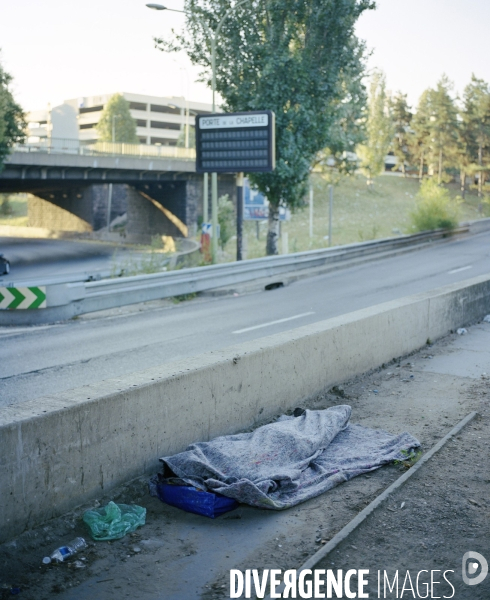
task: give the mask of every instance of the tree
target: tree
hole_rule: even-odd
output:
[[[270,0],[253,0],[234,9],[223,23],[217,43],[216,59],[216,74],[217,90],[224,100],[222,108],[227,111],[272,110],[276,117],[276,170],[271,173],[254,174],[249,178],[269,200],[269,224],[266,248],[267,254],[276,254],[279,229],[279,206],[283,204],[292,208],[302,205],[312,164],[318,152],[328,146],[330,129],[336,117],[334,109],[343,92],[342,81],[346,72],[362,71],[363,66],[359,60],[361,44],[354,35],[355,23],[363,11],[375,7],[371,0]],[[202,80],[210,82],[210,37],[207,30],[214,31],[222,17],[231,6],[230,0],[185,0],[186,30],[172,43],[155,40],[161,50],[185,49],[193,63],[203,67]]]
[[[391,102],[390,110],[394,134],[391,145],[393,153],[397,160],[398,167],[402,172],[405,178],[406,174],[406,164],[411,162],[409,139],[410,133],[410,126],[412,118],[412,114],[407,103],[407,95],[398,92]]]
[[[462,137],[468,159],[478,173],[478,196],[482,198],[482,193],[486,170],[488,169],[488,157],[485,162],[486,154],[490,148],[490,92],[489,85],[484,81],[472,75],[471,82],[465,87],[463,99],[462,122]]]
[[[371,78],[366,128],[367,132],[367,137],[366,142],[358,147],[357,152],[361,162],[361,169],[366,176],[368,185],[372,184],[374,178],[383,172],[385,163],[385,158],[389,150],[393,134],[393,128],[390,117],[388,100],[386,94],[385,75],[380,71],[375,71]]]
[[[195,148],[196,144],[195,131],[195,126],[189,126],[188,141],[188,148]],[[186,133],[185,128],[181,131],[177,140],[177,147],[185,148],[186,144]]]
[[[409,143],[413,159],[419,163],[419,180],[422,180],[424,173],[424,167],[426,163],[429,152],[430,144],[430,95],[432,90],[424,90],[421,96],[415,113],[411,121],[411,130],[409,138]]]
[[[452,84],[444,74],[434,90],[429,90],[429,106],[430,116],[428,124],[430,135],[430,160],[433,171],[437,171],[438,185],[442,182],[444,169],[452,167],[457,165],[458,143],[458,131],[459,125],[457,115],[457,109],[454,101],[450,94]]]
[[[457,164],[460,176],[460,187],[462,199],[465,199],[466,191],[466,180],[467,176],[475,172],[475,167],[472,161],[472,153],[471,151],[473,143],[473,130],[471,124],[464,119],[464,112],[463,117],[457,132],[458,134],[457,149]]]
[[[338,183],[342,177],[356,171],[358,167],[357,157],[355,153],[355,148],[366,140],[366,130],[365,126],[366,116],[367,93],[363,81],[364,73],[356,68],[351,72],[345,71],[339,84],[343,88],[336,103],[332,102],[332,107],[335,112],[336,117],[331,124],[328,135],[328,146],[317,154],[316,167],[328,176],[330,183]],[[359,55],[359,62],[355,65],[362,63],[362,55]],[[359,52],[364,51],[360,47]]]
[[[9,87],[12,80],[12,76],[5,72],[0,64],[0,171],[3,167],[4,161],[14,144],[25,140],[25,131],[27,126],[24,113],[21,107],[15,101]]]
[[[120,94],[115,94],[109,100],[105,106],[100,119],[97,125],[97,130],[100,141],[121,143],[138,144],[139,140],[136,134],[136,122],[130,114],[129,102]]]
[[[435,89],[430,88],[424,91],[420,99],[417,111],[412,120],[412,150],[414,154],[420,161],[419,177],[422,179],[425,162],[428,166],[429,174],[437,173],[438,185],[443,181],[444,170],[459,166],[460,160],[458,111],[450,92],[452,85],[448,78],[443,74]]]

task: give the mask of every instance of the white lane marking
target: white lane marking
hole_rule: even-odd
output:
[[[455,269],[448,272],[448,274],[452,274],[467,270],[473,268],[473,267],[474,266],[471,265],[467,266]]]
[[[263,324],[250,327],[234,331],[231,333],[238,334],[258,329],[266,327],[273,325],[278,324],[297,319],[311,315],[316,314],[313,312],[304,313],[290,317],[269,322]]]

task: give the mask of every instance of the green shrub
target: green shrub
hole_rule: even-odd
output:
[[[451,199],[448,191],[443,187],[438,185],[433,179],[422,181],[417,197],[416,208],[410,215],[414,228],[418,231],[423,231],[439,229],[453,229],[458,225],[459,219],[459,209],[457,201]]]
[[[9,197],[8,195],[0,195],[1,199],[2,198],[0,206],[0,214],[3,216],[8,216],[12,215],[14,211],[10,202]]]
[[[229,199],[229,195],[223,195],[218,200],[218,221],[220,228],[220,235],[219,242],[223,250],[228,241],[234,233],[235,225],[235,213],[233,204]]]

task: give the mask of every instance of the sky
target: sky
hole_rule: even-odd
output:
[[[164,96],[186,96],[195,101],[211,102],[211,92],[204,85],[196,82],[198,71],[183,54],[164,54],[154,48],[153,36],[170,37],[172,27],[180,29],[184,23],[183,15],[174,12],[154,11],[145,7],[145,0],[85,0],[75,3],[64,0],[31,0],[13,1],[0,0],[0,63],[14,78],[12,89],[15,97],[25,110],[45,108],[49,102],[53,107],[66,99],[119,92],[128,92]],[[372,52],[368,62],[369,68],[380,68],[386,73],[388,90],[406,92],[410,103],[414,106],[423,90],[434,85],[444,72],[454,83],[454,94],[461,94],[473,71],[480,78],[490,81],[488,26],[490,22],[490,0],[377,0],[377,10],[366,12],[358,21],[357,32]],[[182,9],[183,0],[160,0],[169,8]]]

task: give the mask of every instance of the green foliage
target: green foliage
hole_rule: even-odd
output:
[[[417,163],[419,170],[419,179],[422,180],[423,174],[429,151],[431,137],[430,126],[430,96],[431,90],[425,90],[420,97],[417,109],[411,121],[411,131],[409,137],[409,142],[412,159]]]
[[[484,151],[490,149],[490,89],[488,84],[472,75],[471,82],[464,89],[462,119],[467,131],[467,151],[472,160],[476,163],[479,161],[479,154],[480,150]]]
[[[192,292],[194,293],[184,294],[172,297],[171,299],[174,304],[178,304],[182,302],[189,301],[195,299],[197,296],[197,292]]]
[[[416,450],[401,450],[401,454],[405,456],[402,460],[395,460],[394,463],[396,465],[400,465],[402,468],[402,470],[407,470],[413,466],[418,462],[423,455],[422,450],[414,451]]]
[[[484,197],[481,204],[482,204],[482,216],[485,217],[490,217],[490,197],[486,196],[488,197]]]
[[[412,114],[408,105],[406,95],[398,92],[390,104],[390,110],[393,127],[393,138],[391,143],[391,147],[394,155],[397,159],[398,168],[405,176],[406,170],[406,165],[410,163],[410,151],[409,138],[410,126],[412,118]]]
[[[363,83],[363,72],[354,68],[340,83],[342,91],[337,102],[331,101],[335,108],[335,119],[330,126],[328,146],[317,154],[315,171],[321,171],[333,185],[338,184],[343,176],[354,173],[358,167],[357,158],[355,154],[356,147],[366,140],[366,130],[365,125],[367,96],[365,87]],[[361,64],[363,48],[359,47],[358,51],[359,55],[357,64]]]
[[[193,126],[189,126],[189,131],[188,148],[195,148],[196,144],[195,127]],[[181,131],[177,140],[177,147],[185,148],[186,146],[185,141],[186,143],[185,126],[184,129]]]
[[[15,101],[9,87],[12,80],[12,76],[5,72],[0,64],[0,170],[2,169],[5,158],[14,144],[24,141],[25,137],[26,122],[24,113],[21,107]]]
[[[176,44],[155,40],[161,50],[185,49],[193,63],[202,66],[202,80],[210,83],[211,40],[223,16],[230,10],[220,29],[216,45],[216,89],[224,101],[222,108],[227,111],[272,110],[276,117],[276,170],[271,173],[254,174],[250,179],[270,201],[267,254],[277,254],[278,210],[280,205],[301,206],[306,191],[309,174],[317,153],[329,146],[331,129],[336,120],[338,104],[345,98],[346,82],[363,71],[363,45],[355,38],[354,30],[357,19],[366,10],[374,7],[372,0],[271,0],[267,2],[254,0],[232,9],[229,0],[185,0],[187,17],[185,32],[178,36]]]
[[[0,198],[2,198],[2,200],[0,206],[0,214],[3,216],[9,216],[13,214],[13,208],[10,202],[9,197],[7,194],[0,194]]]
[[[125,100],[121,94],[115,94],[109,100],[105,106],[100,119],[97,125],[97,130],[100,141],[133,144],[138,144],[139,140],[136,134],[136,122],[132,117],[130,113],[129,102]]]
[[[27,226],[28,222],[27,211],[27,194],[0,194],[0,225],[19,226]]]
[[[410,214],[416,207],[416,196],[420,187],[419,181],[413,177],[395,177],[390,174],[382,174],[376,180],[376,186],[366,186],[365,178],[359,174],[341,178],[334,190],[333,205],[332,236],[332,246],[354,243],[374,237],[378,239],[414,233]],[[325,248],[329,246],[329,178],[324,174],[320,174],[315,171],[311,177],[314,190],[314,226],[313,237],[309,238],[309,221],[307,208],[292,212],[290,221],[281,223],[281,231],[288,234],[290,252],[299,252],[307,250]],[[490,216],[490,204],[477,197],[476,190],[469,189],[463,204],[458,198],[460,191],[458,184],[452,183],[444,186],[449,192],[452,203],[457,204],[461,215],[459,222],[480,218],[479,203],[483,204],[483,215]],[[256,236],[256,222],[246,221],[244,225],[244,241],[246,238],[247,258],[265,257],[264,236],[261,229],[260,240]],[[234,240],[230,240],[225,248],[226,256],[220,254],[223,259],[234,260],[236,251]]]
[[[163,272],[169,269],[170,257],[169,253],[162,251],[162,241],[161,236],[152,236],[151,242],[149,246],[144,247],[144,251],[138,254],[132,253],[121,261],[115,252],[112,258],[111,273],[110,278],[123,277]]]
[[[490,159],[488,155],[490,148],[490,88],[488,84],[472,75],[471,83],[464,89],[461,131],[462,162],[466,172],[472,173],[479,172],[479,184],[478,188],[479,196],[482,196],[483,185],[485,176],[490,166]]]
[[[454,167],[457,163],[457,151],[458,131],[459,125],[457,115],[457,109],[453,99],[450,94],[452,85],[446,76],[442,76],[435,89],[430,92],[430,110],[429,129],[431,137],[430,152],[430,160],[434,175],[436,172],[439,185],[443,180],[443,170],[449,168]]]
[[[419,179],[423,178],[425,165],[429,175],[435,175],[439,184],[452,178],[448,175],[448,171],[461,166],[460,153],[461,148],[460,127],[457,108],[451,94],[452,85],[448,78],[444,75],[437,84],[435,88],[426,90],[421,96],[417,110],[412,120],[411,149],[419,164]]]
[[[389,106],[386,94],[385,75],[379,71],[375,71],[371,79],[369,99],[368,104],[367,127],[367,137],[366,142],[358,147],[357,152],[360,162],[361,170],[366,177],[368,184],[372,183],[374,177],[378,176],[384,171],[385,157],[388,153],[393,135],[393,127],[389,112]]]
[[[223,250],[224,247],[234,233],[235,217],[235,213],[233,205],[227,194],[218,198],[218,221],[220,228],[220,235],[219,242]]]
[[[422,231],[440,229],[452,229],[456,227],[459,220],[458,216],[459,212],[457,203],[451,199],[448,191],[444,188],[438,185],[434,179],[425,179],[421,184],[419,193],[417,195],[417,202],[415,210],[411,214],[412,221],[416,231]]]

